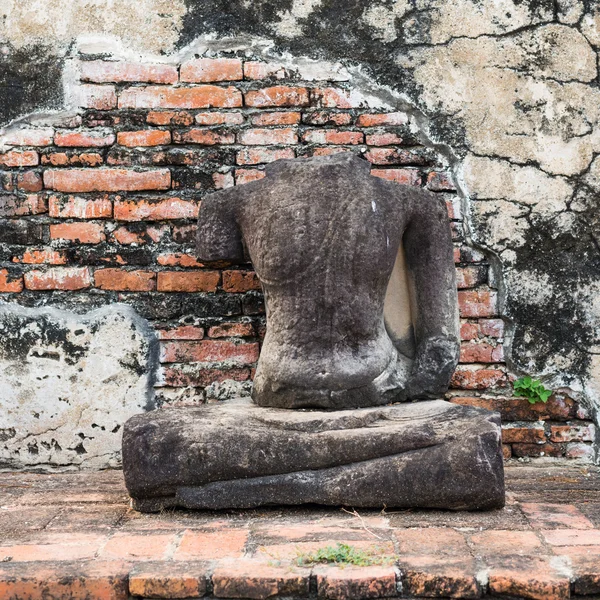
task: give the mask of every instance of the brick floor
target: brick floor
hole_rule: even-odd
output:
[[[546,600],[573,598],[600,598],[600,471],[597,467],[526,465],[507,467],[507,505],[503,510],[474,513],[417,510],[357,511],[313,507],[211,512],[168,511],[150,516],[130,510],[120,471],[56,474],[0,473],[0,600],[195,598],[311,598],[329,600],[384,598],[518,598]],[[324,565],[309,567],[298,565],[298,555],[343,542],[381,559],[381,564],[363,567]]]

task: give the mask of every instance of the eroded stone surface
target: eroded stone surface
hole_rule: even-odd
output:
[[[171,408],[135,416],[126,423],[123,440],[123,460],[125,481],[137,509],[151,512],[170,506],[211,509],[311,503],[360,507],[420,507],[458,509],[498,508],[504,505],[503,466],[498,415],[484,410],[457,406],[440,400],[343,411],[303,411],[258,407],[246,399],[213,406]]]
[[[0,468],[53,467],[64,465],[79,465],[92,469],[119,465],[122,424],[132,415],[153,407],[152,381],[156,347],[154,335],[144,321],[126,306],[114,305],[82,316],[52,309],[27,309],[3,303],[0,307],[0,451]]]
[[[267,308],[267,331],[254,380],[252,397],[259,405],[286,408],[353,408],[421,398],[434,398],[445,392],[458,361],[458,307],[450,230],[445,206],[433,195],[415,187],[403,186],[371,176],[369,163],[350,153],[331,156],[278,161],[266,167],[266,178],[252,184],[219,191],[203,199],[198,222],[198,254],[201,262],[245,260],[242,247],[244,242],[264,291]],[[383,315],[386,290],[401,245],[404,249],[415,309],[414,332],[416,350],[410,356],[402,351],[409,344],[394,345],[385,328]]]

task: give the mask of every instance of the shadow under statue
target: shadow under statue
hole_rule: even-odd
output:
[[[203,262],[245,262],[244,244],[263,287],[267,312],[267,331],[255,376],[252,400],[234,400],[216,405],[170,408],[135,416],[124,425],[123,464],[126,484],[138,511],[155,511],[171,506],[205,509],[244,508],[264,505],[312,503],[361,507],[418,507],[460,509],[486,509],[504,506],[504,485],[499,414],[440,401],[458,362],[459,344],[457,299],[451,235],[444,202],[422,189],[398,185],[370,175],[370,164],[350,153],[331,156],[278,161],[267,166],[265,179],[212,194],[201,203],[198,232],[198,257]],[[384,317],[384,302],[398,253],[404,251],[413,315],[413,330],[392,339]]]

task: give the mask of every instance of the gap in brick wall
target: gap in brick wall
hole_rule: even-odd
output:
[[[176,64],[104,60],[84,55],[78,63],[78,82],[73,91],[80,109],[34,125],[18,124],[4,132],[0,161],[0,300],[31,306],[51,305],[81,313],[116,301],[128,304],[155,326],[161,345],[159,377],[156,388],[159,400],[166,404],[215,401],[236,393],[248,393],[265,329],[264,305],[259,283],[249,264],[206,268],[194,256],[195,219],[203,196],[217,189],[244,184],[264,177],[264,165],[277,159],[354,152],[372,162],[372,174],[400,183],[425,187],[445,201],[452,225],[461,321],[461,358],[448,398],[455,402],[500,410],[504,419],[505,456],[592,458],[593,425],[584,409],[566,395],[557,394],[544,406],[533,405],[511,396],[511,377],[504,360],[504,323],[498,310],[498,294],[487,256],[467,243],[461,205],[448,159],[425,139],[412,114],[355,86],[343,73],[332,77],[330,65],[322,68],[324,80],[314,78],[318,70],[313,64],[309,78],[301,67],[230,55],[192,59]]]

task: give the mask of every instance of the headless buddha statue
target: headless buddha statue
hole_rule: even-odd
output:
[[[402,186],[369,175],[370,164],[351,153],[331,156],[278,161],[267,166],[265,179],[209,195],[201,205],[197,243],[199,259],[204,262],[224,261],[245,262],[244,244],[263,287],[267,313],[267,330],[254,382],[253,401],[267,407],[346,409],[440,396],[445,392],[458,360],[458,317],[455,277],[450,231],[445,204],[434,195],[419,188]],[[384,323],[384,302],[389,281],[401,245],[404,251],[414,311],[414,355],[395,345]]]

